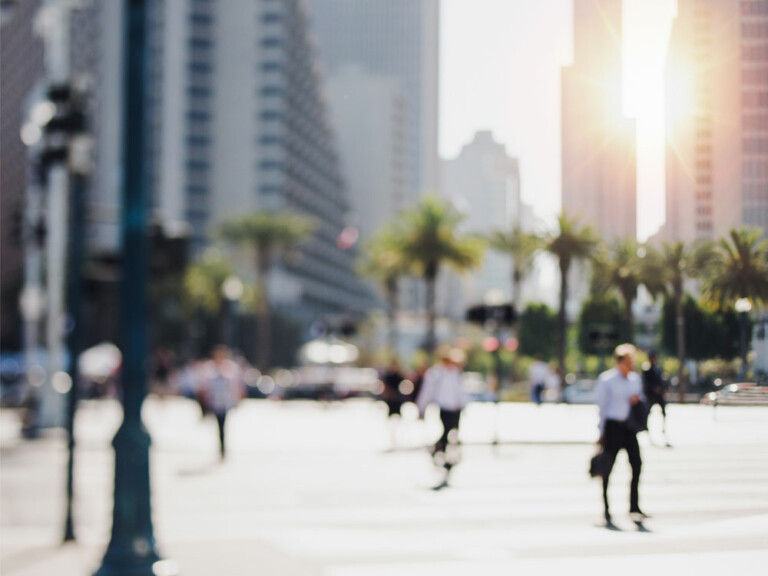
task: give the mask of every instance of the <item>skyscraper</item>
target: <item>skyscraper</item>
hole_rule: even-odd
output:
[[[721,237],[731,228],[746,225],[768,229],[768,0],[679,0],[668,53],[666,84],[667,98],[666,219],[661,238],[688,241]]]
[[[370,75],[356,67],[350,66],[328,79],[327,86],[328,101],[341,155],[340,162],[349,194],[351,212],[350,223],[358,230],[361,242],[365,240],[386,222],[394,219],[398,211],[404,208],[408,197],[407,176],[406,136],[408,128],[406,102],[396,80],[390,77]]]
[[[313,218],[318,226],[313,238],[289,262],[276,263],[270,286],[279,315],[306,329],[318,315],[343,312],[360,313],[375,304],[369,289],[355,277],[352,268],[356,248],[337,240],[347,224],[349,204],[322,89],[323,80],[308,33],[307,14],[302,0],[168,0],[151,3],[148,31],[147,128],[148,183],[152,216],[164,223],[188,223],[193,256],[217,242],[216,227],[225,218],[255,211],[290,209]],[[90,33],[77,35],[72,56],[78,70],[93,73],[95,80],[92,126],[96,142],[96,168],[89,191],[89,251],[113,259],[118,250],[122,116],[122,12],[120,2],[97,0],[87,5],[73,24]],[[242,263],[242,274],[249,273],[250,261]],[[289,349],[282,360],[291,361]]]
[[[309,40],[307,13],[301,0],[228,0],[217,5],[213,83],[216,90],[212,105],[213,173],[212,181],[215,192],[210,206],[212,222],[253,210],[290,209],[314,218],[319,226],[313,238],[300,249],[300,258],[289,264],[281,264],[272,275],[272,294],[285,313],[308,325],[315,316],[330,312],[362,312],[374,304],[369,290],[352,272],[355,250],[336,242],[347,224],[348,198],[340,170],[339,159],[322,92],[322,79],[316,64],[316,54]]]
[[[636,167],[634,122],[624,118],[622,111],[622,0],[574,0],[574,63],[562,71],[562,208],[566,214],[594,227],[604,239],[636,237]]]
[[[508,232],[514,226],[520,226],[527,231],[532,228],[532,212],[521,203],[519,166],[517,159],[509,156],[504,145],[494,140],[492,133],[488,131],[481,131],[476,133],[472,142],[464,146],[457,158],[442,161],[441,180],[443,184],[442,194],[466,217],[461,226],[464,233],[486,235],[494,231]],[[481,267],[470,275],[458,278],[452,275],[441,283],[438,304],[442,312],[454,318],[462,318],[468,306],[484,302],[486,296],[490,291],[501,292],[506,302],[512,298],[511,289],[512,268],[509,255],[490,250],[486,253]]]
[[[410,203],[414,201],[424,192],[438,192],[438,166],[437,145],[438,123],[438,42],[439,0],[309,0],[313,31],[317,36],[321,60],[331,79],[351,64],[365,73],[378,77],[389,77],[397,82],[404,98],[407,123],[406,129],[407,185]],[[335,110],[337,115],[343,114],[344,110]]]

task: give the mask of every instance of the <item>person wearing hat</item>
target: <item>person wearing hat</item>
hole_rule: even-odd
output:
[[[604,514],[607,523],[611,525],[611,516],[609,511],[608,492],[609,477],[618,452],[622,449],[626,451],[632,471],[630,490],[630,515],[635,522],[641,522],[646,516],[639,507],[639,484],[642,462],[636,434],[628,425],[631,406],[644,399],[641,380],[638,374],[632,370],[636,348],[630,344],[622,344],[615,349],[616,367],[600,374],[595,388],[596,402],[599,408],[599,417],[600,443],[604,451],[609,454],[610,463],[607,467],[607,472],[603,477],[603,492]]]
[[[466,359],[466,354],[459,348],[449,349],[445,348],[439,352],[440,362],[429,368],[425,373],[422,385],[416,400],[419,411],[419,417],[423,420],[427,405],[431,403],[437,404],[440,409],[440,416],[443,427],[443,433],[436,443],[432,451],[433,456],[440,452],[445,453],[450,436],[454,435],[458,437],[459,426],[461,411],[465,408],[469,401],[468,397],[463,388],[461,379],[462,367]]]
[[[648,353],[648,364],[644,367],[643,374],[643,390],[647,400],[649,412],[656,403],[660,406],[663,418],[662,431],[666,436],[666,405],[665,394],[667,390],[668,384],[663,378],[662,371],[658,364],[658,356],[656,351],[652,349]]]

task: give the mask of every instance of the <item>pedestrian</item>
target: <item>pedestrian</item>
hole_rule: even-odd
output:
[[[443,349],[439,354],[440,362],[427,369],[416,403],[419,410],[419,417],[423,420],[426,408],[431,403],[435,403],[440,409],[440,417],[443,427],[443,432],[431,451],[434,458],[441,452],[444,456],[450,439],[458,441],[459,426],[461,412],[469,402],[468,397],[462,386],[461,373],[466,356],[462,349]]]
[[[607,524],[612,525],[608,497],[609,478],[618,452],[623,449],[626,451],[632,471],[630,490],[630,515],[635,522],[640,523],[646,516],[639,507],[639,484],[642,462],[636,434],[628,425],[631,407],[644,399],[641,380],[638,374],[633,371],[634,358],[636,350],[632,344],[621,344],[615,350],[616,367],[601,374],[596,385],[596,401],[599,408],[599,419],[600,443],[604,451],[608,456],[608,463],[602,485],[603,493],[604,515]]]
[[[648,405],[649,412],[656,403],[660,406],[662,414],[662,431],[666,440],[666,401],[665,397],[668,387],[668,383],[663,377],[662,371],[658,363],[658,353],[653,349],[648,352],[648,363],[644,368],[642,375],[643,379],[643,389]]]
[[[550,371],[548,365],[543,361],[539,355],[535,355],[535,360],[531,365],[529,369],[529,385],[531,400],[539,406],[543,400],[543,394],[550,375]]]
[[[397,435],[396,422],[401,416],[401,409],[404,402],[404,396],[401,390],[401,386],[405,377],[401,366],[397,358],[393,358],[387,368],[383,372],[381,376],[381,380],[383,384],[382,398],[386,404],[388,409],[388,419],[390,423],[390,431],[392,448],[395,448]]]
[[[225,426],[227,414],[231,409],[235,407],[244,396],[242,372],[236,362],[231,359],[231,355],[228,348],[224,346],[219,346],[214,350],[212,360],[208,362],[204,374],[204,391],[205,405],[215,416],[219,430],[220,456],[223,461],[226,455]]]

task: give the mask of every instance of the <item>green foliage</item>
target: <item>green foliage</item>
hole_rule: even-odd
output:
[[[546,361],[554,359],[556,354],[556,341],[554,337],[557,332],[557,319],[555,314],[549,307],[542,303],[530,303],[521,316],[519,327],[519,353],[531,356],[539,355]]]
[[[614,347],[619,344],[618,340],[626,341],[626,336],[623,332],[622,309],[618,300],[613,297],[593,297],[584,302],[578,321],[578,345],[581,352],[587,355],[609,355]]]
[[[580,226],[577,220],[563,213],[558,219],[558,230],[556,234],[550,234],[545,240],[545,249],[556,257],[561,271],[567,273],[572,262],[576,260],[583,260],[591,257],[598,243],[598,237],[592,228],[588,226]]]
[[[732,306],[737,299],[744,298],[750,299],[754,305],[768,305],[768,240],[761,240],[764,231],[754,228],[732,229],[727,237],[720,239],[715,246],[713,261],[707,272],[703,287],[706,299],[720,308],[726,309]]]
[[[458,235],[456,231],[464,216],[454,209],[450,203],[435,197],[426,197],[413,209],[403,213],[397,231],[401,248],[407,267],[415,274],[429,280],[436,278],[441,265],[445,264],[461,272],[478,266],[481,262],[486,244],[481,239]]]
[[[216,313],[220,310],[222,299],[222,286],[224,282],[233,272],[230,262],[218,250],[212,249],[205,252],[199,260],[187,268],[183,279],[184,293],[184,303],[187,311],[201,310],[211,313]]]
[[[731,310],[725,311],[715,311],[701,307],[692,297],[688,296],[683,301],[683,313],[685,320],[685,332],[687,356],[696,360],[704,360],[716,358],[722,358],[728,360],[736,358],[740,355],[740,322],[737,314]],[[674,303],[668,299],[664,304],[662,319],[662,349],[670,354],[677,354],[675,331],[675,316]],[[748,318],[747,338],[751,338],[751,322]]]
[[[225,219],[220,226],[220,236],[226,242],[233,245],[250,245],[260,252],[270,254],[278,250],[287,251],[296,247],[305,241],[316,230],[316,223],[311,218],[289,211],[280,212],[257,212]]]

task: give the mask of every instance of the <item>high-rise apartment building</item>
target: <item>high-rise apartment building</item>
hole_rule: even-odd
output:
[[[302,0],[167,0],[150,3],[148,33],[147,116],[146,149],[151,216],[165,223],[188,223],[193,256],[216,242],[216,228],[222,219],[254,211],[289,209],[314,218],[318,230],[289,263],[277,263],[271,276],[273,301],[281,316],[299,327],[307,328],[320,315],[345,312],[361,313],[375,304],[370,289],[352,273],[356,248],[338,240],[346,226],[350,208],[323,90],[323,79],[309,35],[308,15]],[[123,15],[121,2],[94,0],[75,11],[72,22],[72,74],[89,73],[94,80],[90,127],[95,139],[95,168],[89,182],[87,250],[101,263],[113,263],[119,249],[120,188],[123,109]],[[114,276],[88,304],[107,311],[115,308]],[[243,274],[252,268],[252,261],[242,262]],[[9,70],[3,53],[3,72]]]
[[[330,79],[351,65],[374,77],[388,77],[397,82],[405,103],[406,131],[407,181],[408,200],[411,204],[424,192],[438,192],[438,50],[439,0],[307,0],[311,11],[312,29],[317,38],[322,62]],[[338,118],[346,112],[340,107],[333,112]],[[341,148],[342,157],[347,155],[347,149]],[[371,114],[379,114],[378,110],[371,109]],[[355,196],[358,192],[353,189],[350,195]]]
[[[688,241],[715,238],[726,234],[730,228],[745,225],[768,229],[768,0],[678,0],[678,13],[673,25],[668,56],[666,82],[667,100],[666,219],[661,238]]]
[[[337,242],[347,223],[346,218],[350,208],[327,108],[322,93],[323,79],[318,70],[315,51],[308,37],[308,19],[304,3],[298,0],[228,0],[217,5],[213,80],[215,88],[212,109],[213,163],[211,217],[213,221],[258,209],[274,210],[289,209],[313,217],[318,226],[313,238],[300,249],[300,257],[289,264],[280,264],[271,276],[271,292],[285,313],[308,325],[313,318],[328,312],[364,312],[374,303],[370,291],[353,273],[354,249]]]
[[[590,225],[606,240],[636,236],[636,154],[634,122],[624,118],[622,111],[622,0],[574,0],[574,60],[572,65],[563,69],[562,76],[562,204],[563,212]]]
[[[407,170],[406,137],[408,126],[405,100],[396,80],[390,77],[371,75],[351,65],[327,80],[328,103],[332,112],[332,121],[341,153],[341,163],[351,207],[350,223],[359,233],[359,238],[362,243],[386,222],[393,220],[398,212],[406,206],[407,192]]]

